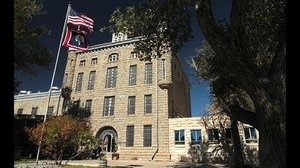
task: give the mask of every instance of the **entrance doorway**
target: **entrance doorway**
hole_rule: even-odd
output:
[[[105,145],[103,150],[107,152],[115,152],[115,139],[113,135],[112,134],[108,134],[104,136],[104,145]]]
[[[107,126],[105,127],[103,127],[100,129],[99,130],[96,136],[97,136],[100,142],[101,151],[108,152],[110,153],[117,152],[117,133],[113,127]]]

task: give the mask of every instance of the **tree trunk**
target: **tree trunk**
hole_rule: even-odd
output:
[[[59,160],[58,164],[61,165],[63,157],[63,155],[64,151],[62,147],[60,150]]]
[[[64,98],[62,108],[62,115],[68,114],[67,113],[70,103],[70,98]]]
[[[238,128],[238,124],[237,120],[233,117],[231,119],[231,129],[233,144],[234,151],[233,154],[234,168],[240,168],[244,167],[244,160],[243,153],[241,145],[239,133]]]
[[[236,76],[242,90],[245,90],[251,98],[255,107],[256,117],[256,127],[259,131],[259,160],[261,168],[286,168],[286,108],[285,91],[286,87],[285,82],[285,61],[286,57],[285,52],[285,25],[281,31],[282,37],[280,37],[278,41],[276,34],[268,35],[271,39],[279,42],[278,47],[278,51],[275,51],[274,61],[271,66],[269,73],[259,69],[250,61],[246,60],[245,54],[249,56],[247,48],[252,47],[242,43],[236,36],[226,36],[222,28],[216,22],[212,13],[211,0],[197,0],[195,3],[198,22],[205,37],[217,55],[222,56],[230,60],[227,66],[238,73]],[[239,12],[240,10],[234,15],[240,17],[241,20],[236,20],[236,30],[243,29],[243,20],[242,16],[245,12]],[[236,5],[240,4],[240,7],[244,7],[242,2],[249,3],[246,1],[234,1]],[[237,46],[242,49],[239,50],[231,44],[242,44]],[[273,43],[266,42],[266,45],[273,45]],[[238,40],[234,43],[233,43],[232,39]],[[281,26],[282,22],[277,24]],[[235,9],[239,9],[238,5]],[[240,13],[241,16],[237,15]],[[231,32],[236,33],[236,31]]]
[[[285,168],[286,166],[286,127],[286,121],[281,119],[282,114],[283,112],[278,110],[281,109],[273,106],[272,109],[279,109],[277,110],[272,110],[269,108],[262,109],[266,111],[260,113],[264,114],[266,115],[263,115],[258,119],[259,123],[259,155],[260,167],[265,168]]]
[[[56,151],[53,155],[55,163],[56,166],[58,164],[57,157],[58,156]]]

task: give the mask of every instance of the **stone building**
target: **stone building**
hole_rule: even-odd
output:
[[[222,143],[226,143],[227,145],[232,146],[232,140],[230,124],[230,119],[226,116],[221,115],[219,116],[213,116],[182,118],[169,118],[169,148],[171,155],[171,161],[179,161],[200,162],[205,160],[210,161],[224,161],[228,155],[228,151],[224,151]],[[246,161],[250,162],[252,158],[252,160],[258,159],[258,142],[259,136],[258,132],[255,128],[250,125],[239,122],[238,127],[241,143],[245,153],[245,157]]]
[[[191,117],[190,96],[190,83],[177,54],[169,52],[163,55],[159,58],[154,58],[149,61],[141,61],[134,51],[134,45],[141,38],[127,38],[127,36],[117,36],[113,35],[112,42],[104,43],[92,46],[86,51],[80,52],[68,51],[68,56],[66,64],[62,88],[68,87],[72,89],[71,93],[67,98],[63,99],[60,95],[61,91],[53,92],[49,107],[53,107],[53,112],[58,115],[63,114],[62,104],[67,103],[71,103],[77,106],[77,109],[82,108],[88,113],[84,116],[91,121],[94,135],[103,142],[102,149],[107,152],[108,157],[117,155],[119,159],[173,161],[181,160],[183,156],[187,158],[193,159],[193,157],[189,152],[191,145],[195,142],[196,144],[204,142],[209,138],[201,118],[197,118]],[[24,113],[40,115],[45,113],[43,112],[49,92],[45,93],[35,93],[15,96],[15,114],[19,114],[22,108]],[[216,130],[214,134],[220,134]],[[43,94],[44,98],[40,98]]]
[[[14,96],[14,115],[19,118],[25,118],[41,120],[44,118],[47,104],[48,103],[49,91],[47,92],[43,92],[31,93],[31,91],[27,91],[23,90],[19,94]],[[53,87],[52,90],[51,94],[51,98],[49,101],[49,105],[47,109],[47,115],[50,116],[61,115],[62,109],[62,105],[61,90],[56,87]]]
[[[72,91],[70,97],[70,101],[91,112],[89,118],[92,123],[93,130],[96,136],[105,143],[103,150],[109,153],[118,153],[120,158],[124,159],[165,160],[170,160],[169,143],[168,131],[169,133],[168,119],[176,117],[191,117],[190,102],[190,84],[176,53],[169,52],[158,58],[154,58],[149,61],[141,61],[134,51],[134,43],[141,39],[137,38],[126,39],[128,37],[117,38],[114,36],[112,42],[91,46],[88,51],[80,52],[69,51],[64,76],[63,87],[71,87]]]
[[[61,90],[53,86],[51,94],[51,99],[49,99],[49,92],[43,92],[31,93],[31,91],[20,91],[20,93],[14,96],[14,154],[15,158],[19,158],[24,157],[33,158],[32,154],[36,153],[34,145],[28,138],[24,129],[27,127],[34,127],[38,123],[43,123],[46,110],[47,109],[47,116],[52,116],[61,115],[62,109],[62,103]],[[49,101],[48,109],[47,107],[48,99]]]

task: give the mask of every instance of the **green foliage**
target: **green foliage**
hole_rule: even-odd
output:
[[[236,74],[229,69],[224,67],[224,62],[228,60],[221,56],[217,56],[210,46],[207,41],[203,41],[200,49],[196,49],[196,56],[192,60],[191,64],[192,68],[196,71],[197,77],[201,80],[206,80],[210,81],[211,94],[212,94],[217,107],[226,106],[230,105],[234,100],[238,100],[241,106],[248,109],[253,109],[253,105],[251,100],[247,94],[241,89],[238,82],[234,76]]]
[[[100,145],[97,143],[99,143],[98,140],[96,140],[94,136],[88,131],[83,131],[85,132],[79,132],[77,136],[77,137],[79,140],[79,142],[80,146],[84,146],[93,145],[90,147],[95,148]]]
[[[39,1],[35,0],[15,0],[14,3],[14,69],[17,71],[22,71],[28,73],[35,73],[33,69],[34,66],[40,66],[46,69],[50,65],[52,58],[50,51],[44,46],[42,46],[39,40],[42,35],[48,32],[45,26],[34,26],[30,24],[34,16],[45,14],[42,10],[42,5]]]
[[[63,87],[61,93],[62,91],[62,97],[65,99],[70,99],[70,96],[72,91],[71,87],[65,86],[67,87]]]
[[[259,0],[261,1],[253,1],[250,3],[248,11],[246,17],[247,22],[245,24],[246,33],[248,38],[249,47],[249,51],[254,54],[255,63],[261,68],[264,75],[268,75],[267,71],[268,72],[271,66],[274,55],[278,47],[278,43],[279,39],[278,34],[286,31],[286,0],[269,0],[265,1]]]
[[[50,158],[54,157],[55,160],[73,156],[79,152],[80,152],[92,149],[96,147],[97,143],[95,138],[90,131],[90,127],[87,121],[82,120],[68,116],[60,116],[56,117],[50,118],[44,123],[39,123],[36,128],[27,128],[27,132],[33,142],[38,145],[41,140],[41,152],[46,156]]]
[[[129,37],[141,37],[144,39],[136,44],[136,51],[139,57],[143,60],[148,60],[156,56],[160,57],[162,53],[163,54],[169,51],[176,51],[181,48],[183,44],[192,38],[191,31],[190,15],[187,1],[168,0],[160,1],[149,1],[145,0],[140,5],[133,7],[127,7],[123,14],[119,8],[114,11],[110,19],[111,26],[109,27],[112,32],[119,33],[119,32],[123,33],[128,34]]]
[[[67,106],[67,110],[65,111],[63,115],[70,116],[78,118],[86,118],[90,117],[91,114],[91,110],[89,109],[80,107],[80,101],[77,102],[69,101],[67,105],[65,106]]]

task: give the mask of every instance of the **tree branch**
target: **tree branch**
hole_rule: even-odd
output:
[[[211,0],[198,0],[195,5],[197,18],[202,31],[204,33],[207,40],[211,46],[219,51],[224,51],[230,47],[226,46],[230,43],[229,39],[225,36],[225,32],[224,31],[216,22],[214,17],[212,13],[211,4]]]
[[[229,106],[230,111],[225,111],[228,115],[234,119],[236,119],[241,122],[251,125],[256,128],[258,129],[257,126],[256,117],[256,113],[252,111],[242,108],[238,103],[234,103],[234,104]]]
[[[196,3],[196,13],[198,22],[205,37],[208,42],[218,57],[222,57],[224,69],[226,69],[235,74],[234,77],[239,83],[240,87],[248,91],[249,85],[253,86],[251,90],[253,90],[257,84],[260,74],[253,61],[249,61],[251,57],[250,57],[249,53],[246,53],[248,49],[244,50],[248,46],[244,46],[247,44],[246,39],[240,44],[242,37],[239,37],[240,33],[241,35],[246,36],[243,25],[246,23],[240,23],[245,21],[245,16],[236,16],[240,13],[245,11],[246,5],[249,1],[245,0],[241,3],[237,3],[240,1],[233,1],[233,7],[235,8],[235,12],[232,13],[232,22],[236,22],[231,29],[232,32],[237,32],[232,37],[228,36],[231,34],[226,35],[224,28],[218,25],[212,13],[211,0],[197,0]]]
[[[241,53],[242,53],[248,50],[249,47],[245,47],[250,45],[247,43],[248,39],[245,31],[246,27],[246,10],[248,7],[248,1],[250,0],[233,0],[232,5],[232,10],[230,18],[230,30],[229,30],[231,42],[232,42],[232,45],[234,45],[235,49]]]

